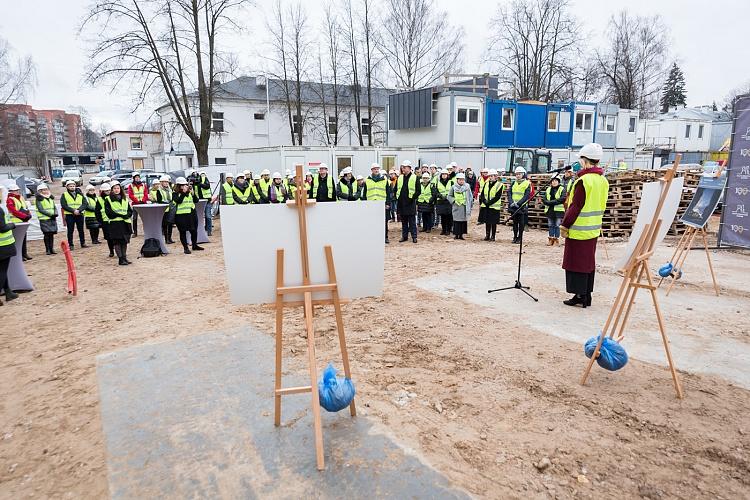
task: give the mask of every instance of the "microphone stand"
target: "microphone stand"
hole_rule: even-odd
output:
[[[536,302],[540,301],[527,291],[531,288],[523,285],[521,281],[522,253],[523,255],[523,236],[525,229],[526,222],[524,218],[523,224],[521,226],[519,238],[519,247],[517,271],[517,276],[514,285],[511,286],[488,290],[489,293],[514,289],[521,291]],[[514,218],[517,213],[532,200],[530,198],[515,210],[503,223],[503,225]],[[554,179],[558,178],[561,171],[559,169],[547,184],[547,188]],[[534,196],[534,198],[542,192],[540,189]]]

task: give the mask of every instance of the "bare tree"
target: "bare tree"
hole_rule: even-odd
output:
[[[579,53],[581,29],[577,20],[569,11],[570,0],[515,0],[509,4],[501,4],[496,15],[490,22],[490,34],[485,57],[505,79],[505,85],[516,98],[549,101],[560,99],[564,94],[569,93],[575,76],[574,63]]]
[[[661,84],[668,68],[665,63],[668,51],[668,43],[667,30],[660,16],[633,16],[624,11],[611,17],[607,31],[607,46],[596,54],[600,74],[606,87],[605,99],[627,109],[639,109],[642,118],[656,111]]]
[[[345,50],[348,56],[350,80],[350,88],[356,123],[354,127],[360,145],[364,145],[362,130],[361,109],[361,95],[362,89],[360,81],[359,60],[359,47],[355,13],[355,8],[353,4],[353,0],[344,0],[343,7],[344,22],[346,43]]]
[[[175,116],[175,126],[180,128],[194,145],[200,165],[208,165],[208,150],[212,129],[212,118],[214,99],[222,76],[226,75],[235,60],[220,50],[222,37],[227,31],[240,29],[234,20],[239,9],[250,4],[252,0],[97,0],[81,24],[80,32],[95,29],[98,34],[93,40],[92,61],[86,75],[87,81],[94,86],[106,81],[112,82],[113,88],[129,86],[136,88],[136,107],[143,105],[147,98],[155,94],[166,100]]]
[[[373,122],[374,118],[373,103],[373,87],[374,73],[379,62],[379,55],[376,51],[376,46],[379,42],[379,33],[375,26],[376,21],[373,10],[373,0],[361,0],[360,21],[361,42],[363,50],[363,61],[366,90],[367,117],[368,121],[367,136],[367,142],[368,146],[373,146]]]
[[[0,38],[0,105],[24,101],[28,93],[36,84],[36,68],[31,56],[14,58],[12,48],[8,42],[4,39]]]
[[[333,133],[330,132],[329,121],[329,114],[325,106],[326,102],[326,95],[321,91],[322,101],[324,105],[323,112],[325,135],[328,144],[333,145],[338,145],[340,125],[340,110],[339,106],[340,90],[340,80],[342,76],[342,52],[341,27],[339,18],[333,7],[333,3],[329,2],[325,7],[325,17],[326,35],[324,43],[326,48],[328,69],[331,83],[332,111],[332,116],[334,119],[334,126]],[[321,89],[323,89],[323,71],[321,68]]]
[[[724,99],[722,103],[722,110],[728,112],[732,111],[734,102],[738,96],[750,95],[750,80],[743,84],[730,90]]]
[[[381,24],[385,27],[378,47],[384,56],[384,60],[396,85],[406,89],[414,89],[431,85],[438,81],[445,73],[458,71],[461,64],[464,33],[462,28],[450,24],[447,13],[438,9],[434,0],[386,0],[385,11]]]

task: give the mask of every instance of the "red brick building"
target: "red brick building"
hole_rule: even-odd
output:
[[[83,132],[79,115],[67,113],[61,110],[37,110],[28,105],[20,104],[0,105],[0,154],[7,152],[10,157],[18,157],[47,152],[81,152],[84,148]]]

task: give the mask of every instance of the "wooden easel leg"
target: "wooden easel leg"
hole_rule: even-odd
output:
[[[697,232],[694,228],[690,227],[686,232],[686,234],[689,233],[690,235],[686,240],[685,244],[681,250],[682,252],[674,264],[674,269],[682,269],[691,248]],[[670,286],[667,288],[666,296],[668,296],[672,289],[675,283],[678,276],[675,273],[671,278]]]
[[[342,316],[341,307],[338,290],[336,287],[332,292],[336,320],[345,377],[351,380],[351,374]],[[325,251],[329,273],[329,283],[337,283],[336,275],[331,246],[325,246]],[[351,416],[356,416],[356,410],[354,398],[350,404],[350,412]]]
[[[713,283],[716,296],[720,296],[720,291],[719,287],[714,270],[708,246],[708,242],[707,233],[705,227],[701,228],[702,236],[703,241],[707,259],[712,278]]]
[[[671,354],[669,343],[664,325],[664,323],[655,287],[653,286],[653,282],[649,273],[647,271],[646,275],[651,286],[651,295],[660,331],[662,338],[665,351],[672,377],[676,393],[679,399],[683,399],[683,393],[679,382],[678,377]]]
[[[681,237],[669,261],[674,264],[676,257],[683,247],[685,239],[689,232],[686,230]],[[657,286],[660,287],[665,278],[661,277]]]
[[[615,340],[619,343],[624,337],[624,332],[630,313],[635,302],[636,296],[638,291],[638,287],[633,285],[640,283],[641,280],[644,274],[649,272],[645,265],[643,263],[639,266],[640,268],[637,278],[633,281],[631,279],[630,288],[631,292],[627,308],[619,328],[617,336]]]
[[[275,383],[274,418],[274,425],[278,427],[281,422],[281,399],[282,395],[279,392],[282,386],[282,347],[283,337],[282,333],[283,317],[283,295],[277,293],[275,306],[276,310],[275,354]],[[283,287],[284,249],[277,249],[276,284],[277,288]]]
[[[324,460],[322,426],[319,397],[317,387],[317,365],[315,351],[315,336],[313,324],[312,295],[311,291],[304,294],[305,321],[308,340],[308,357],[311,386],[314,434],[315,440],[317,468],[322,471],[325,467]]]

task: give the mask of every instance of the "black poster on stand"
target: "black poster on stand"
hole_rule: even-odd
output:
[[[750,248],[750,95],[737,97],[734,108],[734,120],[728,168],[727,181],[722,218],[722,222],[719,235],[719,244],[741,247]]]

